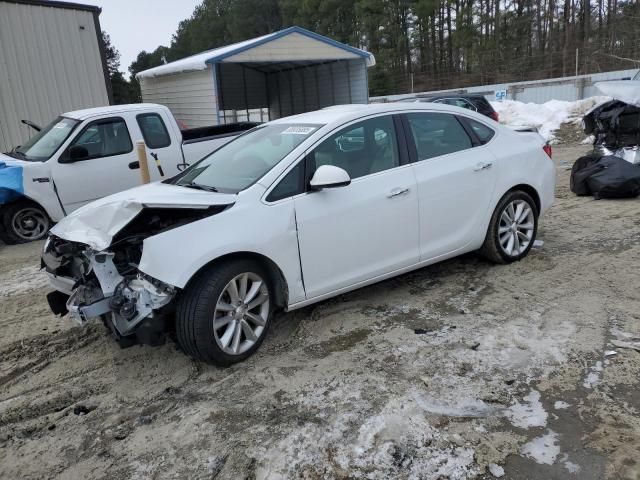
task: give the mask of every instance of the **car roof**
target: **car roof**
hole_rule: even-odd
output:
[[[418,110],[435,111],[440,111],[458,114],[472,115],[484,121],[486,118],[481,115],[467,109],[450,105],[431,103],[418,103],[395,102],[391,103],[357,104],[338,105],[329,107],[319,110],[290,116],[275,120],[269,123],[296,124],[326,124],[343,123],[366,116],[381,113],[400,113],[404,111],[414,111]]]
[[[427,99],[429,100],[447,98],[470,98],[477,99],[484,98],[484,96],[480,94],[472,93],[445,93],[441,94],[430,95],[417,97],[416,96],[416,100],[423,100]]]
[[[85,120],[92,117],[108,115],[114,115],[134,111],[157,111],[166,107],[157,104],[145,103],[135,104],[119,105],[98,107],[73,111],[62,114],[62,116],[78,120]]]

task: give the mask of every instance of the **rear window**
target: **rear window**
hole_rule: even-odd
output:
[[[495,135],[495,131],[487,126],[477,121],[467,118],[464,119],[472,130],[473,130],[481,144],[483,145],[490,141],[493,136]]]
[[[136,118],[144,139],[147,146],[152,149],[163,148],[171,145],[171,139],[161,117],[157,113],[139,114]]]

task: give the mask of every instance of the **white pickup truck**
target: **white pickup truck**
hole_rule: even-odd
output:
[[[7,243],[20,243],[42,238],[53,224],[74,210],[91,201],[139,185],[141,180],[135,142],[143,139],[146,145],[151,182],[172,176],[256,124],[244,123],[182,130],[167,107],[153,104],[134,104],[87,109],[63,114],[39,131],[24,144],[0,156],[0,238]]]

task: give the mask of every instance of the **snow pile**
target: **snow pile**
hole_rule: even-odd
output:
[[[608,97],[597,96],[572,102],[556,100],[551,100],[542,104],[526,103],[515,100],[508,100],[501,102],[491,102],[492,107],[499,113],[501,123],[509,125],[537,127],[540,135],[548,141],[554,141],[554,133],[563,123],[580,121],[585,113],[595,106],[608,100]]]

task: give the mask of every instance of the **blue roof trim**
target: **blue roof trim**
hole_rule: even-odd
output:
[[[248,45],[243,46],[221,55],[214,56],[206,60],[205,63],[210,64],[214,63],[243,52],[293,33],[298,33],[331,46],[344,50],[357,55],[363,58],[371,58],[372,54],[351,46],[342,43],[298,26],[292,26],[274,33],[267,37]]]

